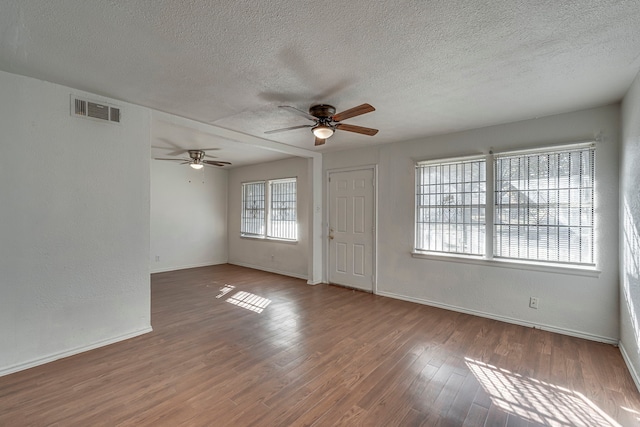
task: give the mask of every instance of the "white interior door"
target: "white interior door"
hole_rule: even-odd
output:
[[[359,170],[335,172],[329,173],[329,282],[373,292],[374,274],[374,172],[372,168]]]

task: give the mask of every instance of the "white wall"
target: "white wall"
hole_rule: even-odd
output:
[[[304,158],[292,158],[263,164],[231,169],[229,173],[228,198],[228,239],[229,263],[250,267],[306,279],[308,275],[309,251],[309,233],[311,214],[309,207],[311,203],[311,189],[309,181],[308,160]],[[283,178],[297,177],[298,203],[298,241],[294,243],[288,242],[240,237],[240,224],[242,200],[242,182]]]
[[[324,156],[324,170],[378,163],[378,236],[377,293],[527,325],[533,325],[564,333],[607,342],[617,342],[619,309],[618,292],[618,148],[619,106],[615,105],[498,126],[357,150],[329,153]],[[602,272],[597,278],[538,271],[532,271],[412,257],[415,180],[414,164],[416,160],[482,153],[492,147],[496,150],[534,147],[540,145],[589,139],[602,132],[604,142],[597,144],[596,163],[597,266]],[[539,310],[528,307],[530,295],[540,297]]]
[[[166,271],[225,263],[227,262],[227,217],[227,171],[206,166],[200,170],[195,170],[188,166],[166,161],[151,160],[151,240],[150,263],[152,272]]]
[[[70,116],[70,94],[79,92],[65,87],[11,74],[0,72],[0,256],[0,374],[5,374],[111,342],[150,331],[149,240],[149,110],[120,102],[110,101],[122,107],[122,124],[109,124]],[[98,96],[86,95],[100,101]]]
[[[620,184],[620,219],[621,223],[620,242],[620,251],[621,255],[620,268],[621,281],[620,302],[621,306],[620,345],[621,350],[638,388],[640,388],[640,208],[640,73],[624,98],[622,105],[622,130]]]

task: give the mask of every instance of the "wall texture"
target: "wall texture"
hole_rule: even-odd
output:
[[[308,263],[312,262],[309,258],[309,233],[311,214],[310,210],[311,200],[311,189],[309,181],[308,160],[304,158],[292,158],[279,161],[231,169],[229,173],[228,198],[228,239],[229,263],[236,264],[306,279],[308,275]],[[294,243],[287,242],[240,237],[240,221],[242,201],[242,182],[283,178],[297,177],[298,241]]]
[[[640,212],[640,130],[640,73],[624,98],[622,105],[622,130],[620,184],[620,220],[621,224],[620,241],[620,251],[621,255],[620,264],[621,285],[620,298],[621,311],[620,332],[620,347],[638,388],[640,389]]]
[[[0,144],[2,151],[0,158],[0,375],[150,331],[149,242],[149,110],[128,104],[106,100],[122,107],[122,123],[118,125],[77,118],[70,116],[70,94],[85,95],[92,99],[105,102],[98,97],[37,80],[0,72]]]
[[[195,170],[186,165],[182,165],[171,162],[151,160],[151,245],[150,258],[151,272],[167,271],[223,263],[227,263],[227,171],[211,167]]]
[[[377,290],[379,294],[447,308],[606,342],[617,343],[619,330],[618,271],[618,153],[619,106],[615,105],[520,122],[364,149],[325,154],[324,170],[378,163],[378,179]],[[441,260],[413,258],[411,254],[414,236],[414,165],[416,161],[485,153],[492,147],[496,150],[506,150],[590,139],[601,132],[603,141],[597,145],[596,161],[597,165],[596,226],[597,268],[602,271],[597,278],[540,271],[499,267],[494,264],[479,265]],[[528,308],[529,296],[539,297],[539,310]]]

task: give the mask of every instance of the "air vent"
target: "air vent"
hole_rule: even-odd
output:
[[[109,108],[108,106],[91,102],[88,102],[88,117],[91,117],[103,120],[109,120]]]
[[[120,108],[105,104],[93,102],[85,99],[82,99],[72,96],[71,109],[71,113],[73,116],[93,119],[115,123],[120,123],[121,117],[121,113]]]
[[[87,114],[87,105],[86,107],[87,102],[83,100],[77,99],[75,99],[75,115],[86,116]]]
[[[118,123],[120,122],[120,108],[110,107],[110,121]]]

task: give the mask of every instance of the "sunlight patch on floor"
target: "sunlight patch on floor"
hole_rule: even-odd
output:
[[[239,291],[227,299],[226,301],[237,306],[253,311],[257,313],[261,313],[271,302],[271,300],[248,292],[243,291]]]
[[[227,284],[225,284],[225,286],[220,289],[220,294],[219,294],[215,297],[218,298],[218,299],[222,297],[233,290],[234,288],[235,290],[235,286]]]
[[[617,427],[621,426],[581,393],[531,378],[526,377],[470,358],[465,358],[467,366],[479,381],[484,389],[490,396],[493,404],[506,412],[516,415],[524,419],[548,426],[586,426]]]
[[[620,406],[621,409],[634,415],[639,422],[640,422],[640,412],[624,406]]]

